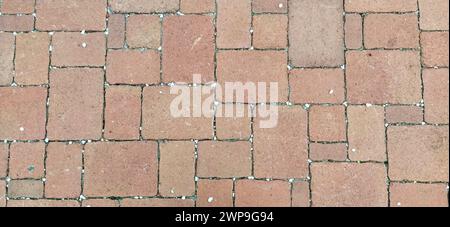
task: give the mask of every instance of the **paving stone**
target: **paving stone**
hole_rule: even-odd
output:
[[[294,66],[302,67],[339,66],[344,64],[344,36],[343,5],[341,0],[329,0],[321,1],[321,5],[314,0],[300,0],[296,1],[291,1],[289,7],[289,37],[290,41],[289,58],[291,62]],[[331,27],[335,29],[327,29]]]

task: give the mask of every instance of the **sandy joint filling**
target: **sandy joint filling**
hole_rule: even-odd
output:
[[[201,75],[193,74],[193,86],[182,86],[184,83],[178,83],[170,87],[170,95],[177,95],[170,104],[170,113],[173,118],[198,118],[202,117],[209,118],[231,118],[260,117],[259,128],[275,128],[278,123],[278,105],[265,105],[268,103],[278,103],[278,82],[226,82],[222,85],[216,82],[209,82],[204,86],[199,86],[202,82]],[[243,104],[248,103],[248,105],[227,105],[230,103],[238,103]]]

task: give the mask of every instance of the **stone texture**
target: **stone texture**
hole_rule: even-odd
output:
[[[156,49],[160,47],[161,41],[161,24],[159,16],[149,15],[132,15],[127,18],[126,33],[126,40],[129,47],[134,48],[151,48]]]
[[[351,49],[357,49],[362,48],[363,32],[362,18],[360,14],[347,14],[345,17],[345,38],[346,48]]]
[[[344,106],[314,106],[310,108],[309,123],[309,128],[311,140],[316,141],[329,141],[333,142],[340,141],[347,141],[346,134],[345,111]]]
[[[109,196],[118,196],[122,197],[131,196],[155,196],[157,192],[158,166],[157,159],[157,145],[153,142],[121,142],[119,143],[99,143],[87,144],[85,148],[85,157],[84,192],[85,196],[92,196],[96,197]]]
[[[141,104],[141,88],[135,87],[127,87],[116,86],[110,87],[106,90],[106,99],[105,122],[105,137],[111,139],[120,139],[124,140],[129,139],[139,139],[140,133],[139,126],[140,128]]]
[[[339,104],[344,102],[345,96],[345,84],[344,71],[340,69],[307,69],[303,70],[294,70],[290,72],[289,80],[290,82],[290,100],[295,103],[330,103]]]
[[[15,68],[15,79],[16,83],[23,85],[35,85],[44,84],[48,83],[49,57],[49,52],[50,38],[47,33],[25,33],[17,36],[16,41]]]
[[[344,41],[343,5],[341,0],[323,0],[320,5],[314,0],[299,0],[297,1],[291,1],[289,7],[289,31],[290,47],[289,51],[291,63],[295,66],[304,67],[337,66],[344,64]]]
[[[298,107],[280,107],[275,117],[279,120],[276,127],[272,128],[261,128],[261,122],[268,119],[261,117],[255,118],[254,131],[254,168],[255,176],[259,178],[305,178],[308,174],[307,119],[307,115],[306,111]]]
[[[370,14],[365,17],[364,22],[364,43],[366,48],[415,48],[419,47],[419,37],[418,18],[417,14],[413,13],[411,14]]]
[[[160,82],[160,55],[157,51],[151,50],[139,51],[141,50],[109,50],[107,58],[106,77],[108,83],[113,84],[156,84]]]
[[[252,164],[251,143],[247,142],[218,142],[213,141],[209,142],[200,142],[198,146],[198,150],[197,175],[201,177],[220,177],[224,178],[237,177],[246,177],[251,175],[252,169]]]
[[[311,189],[312,187],[312,203],[314,207],[383,207],[388,206],[388,191],[386,182],[387,178],[387,170],[383,164],[378,164],[368,163],[364,164],[348,163],[314,163],[311,168],[312,176]]]
[[[217,0],[217,40],[216,40],[218,48],[249,48],[251,45],[251,36],[250,32],[252,16],[251,15],[251,0]]]
[[[445,0],[437,0],[433,1],[425,0],[419,0],[420,18],[420,25],[421,29],[428,30],[449,30],[449,2]]]
[[[53,48],[52,53],[52,58],[51,62],[52,66],[62,66],[60,67],[69,66],[101,66],[105,65],[106,41],[105,35],[102,33],[90,33],[86,34],[67,32],[55,33],[52,39],[52,44]]]
[[[449,66],[449,32],[421,32],[421,42],[423,50],[422,54],[423,58],[423,62],[426,67],[438,67]]]
[[[449,176],[449,158],[448,147],[449,141],[448,126],[437,127],[435,126],[407,126],[402,127],[389,127],[388,132],[389,173],[391,180],[431,181],[446,181]]]
[[[178,10],[179,6],[179,0],[154,0],[150,1],[146,0],[111,0],[110,3],[111,7],[114,12],[129,13],[152,13],[156,12],[160,13],[165,12],[174,12]]]
[[[232,193],[233,189],[233,180],[200,180],[198,183],[198,190],[197,207],[233,207],[233,197]]]
[[[0,115],[0,139],[19,140],[31,140],[44,139],[45,135],[46,113],[46,102],[47,92],[45,88],[41,87],[29,87],[25,88],[11,87],[2,87],[0,90]]]
[[[387,103],[396,104],[414,104],[419,102],[421,98],[420,61],[419,52],[413,51],[401,51],[395,50],[391,51],[379,50],[371,51],[353,51],[347,52],[347,85],[349,102],[355,104],[362,104],[366,103],[379,104]]]
[[[386,161],[386,145],[384,119],[384,108],[377,106],[368,107],[362,106],[352,106],[348,108],[348,122],[349,157],[352,161]]]
[[[100,69],[53,69],[50,74],[50,98],[48,120],[48,137],[51,139],[68,140],[91,139],[99,139],[102,134],[103,91],[103,80],[104,72]]]
[[[79,198],[81,194],[81,178],[83,162],[82,157],[82,146],[79,144],[50,143],[47,148],[46,173],[45,196],[48,198]]]
[[[162,62],[163,72],[163,80],[166,82],[180,82],[193,83],[193,74],[198,74],[202,76],[202,82],[208,82],[213,81],[214,75],[214,37],[213,18],[209,16],[203,16],[194,15],[185,17],[171,16],[164,19],[163,26],[164,41],[163,42],[163,58]]]
[[[235,191],[236,189],[236,198],[235,205],[238,207],[286,207],[290,206],[290,187],[289,183],[281,181],[272,181],[268,182],[264,181],[240,180],[236,182]]]
[[[417,10],[417,0],[394,0],[396,1],[388,0],[345,0],[345,8],[347,12],[409,12]]]
[[[287,37],[288,17],[285,15],[278,15],[272,14],[268,15],[264,14],[265,15],[257,15],[253,16],[253,44],[255,48],[263,49],[278,48],[287,48]]]
[[[423,110],[421,107],[413,106],[388,106],[386,109],[386,121],[389,123],[419,123],[423,122]]]
[[[44,177],[44,170],[45,148],[45,143],[15,143],[10,146],[9,167],[9,177],[13,179],[23,179],[27,178],[40,179]]]
[[[401,184],[395,183],[390,186],[391,203],[391,207],[448,207],[447,185],[443,184]]]
[[[14,50],[15,38],[13,34],[7,33],[0,33],[0,85],[8,85],[12,83],[14,72]]]
[[[449,124],[449,76],[449,69],[427,69],[423,71],[424,90],[425,108],[425,121],[429,123],[436,123]]]
[[[170,94],[171,87],[150,87],[144,88],[143,99],[143,107],[142,124],[143,128],[142,133],[143,137],[147,139],[172,139],[176,140],[183,139],[207,139],[213,137],[213,118],[203,116],[199,117],[194,117],[193,104],[189,109],[189,117],[178,116],[174,117],[171,112],[171,104],[178,95],[177,89],[184,89],[180,86],[174,86],[174,94]],[[192,95],[194,89],[185,87],[186,92],[188,92]]]
[[[91,31],[103,31],[106,27],[106,14],[107,0],[79,0],[75,1],[67,0],[36,0],[36,28],[40,30],[47,30],[82,31],[82,30]]]
[[[163,196],[169,197],[182,196],[192,196],[195,192],[195,165],[194,154],[195,150],[193,142],[169,142],[160,144],[160,157],[159,180],[159,193]]]

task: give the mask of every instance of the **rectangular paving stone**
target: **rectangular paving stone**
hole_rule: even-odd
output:
[[[16,37],[15,70],[15,79],[16,83],[23,85],[35,85],[44,84],[48,83],[48,79],[49,61],[50,61],[49,54],[50,36],[46,33],[26,33],[20,34]]]
[[[388,136],[389,170],[390,179],[399,181],[403,180],[418,181],[444,181],[448,180],[449,174],[449,155],[448,151],[449,147],[449,139],[448,126],[401,126],[397,127],[388,127]]]
[[[262,178],[305,178],[308,174],[308,161],[307,114],[305,110],[299,107],[279,107],[277,115],[278,123],[274,128],[261,128],[260,122],[268,120],[260,116],[255,119],[254,128],[254,171],[255,177]]]
[[[286,64],[287,60],[287,56],[286,52],[280,51],[246,51],[229,50],[217,52],[217,80],[222,87],[223,93],[217,95],[219,100],[227,102],[233,101],[233,100],[226,100],[225,97],[226,82],[235,82],[242,83],[244,85],[249,82],[256,86],[261,82],[265,83],[266,96],[249,93],[247,93],[248,97],[244,96],[245,100],[240,100],[235,102],[255,103],[286,102],[288,95],[288,75]],[[272,96],[270,90],[271,83],[278,83],[278,97]],[[236,94],[234,98],[235,101],[238,96]],[[262,90],[258,92],[263,92]]]
[[[13,80],[14,70],[15,38],[14,34],[8,33],[0,33],[0,85],[7,85],[11,84]]]
[[[163,24],[163,55],[162,59],[163,77],[164,82],[181,82],[192,83],[194,73],[202,76],[202,82],[210,82],[214,80],[214,31],[213,18],[209,16],[190,15],[181,17],[177,16],[170,16],[165,18]]]
[[[1,4],[0,5],[0,11],[1,13],[10,14],[29,14],[34,12],[34,7],[35,1],[33,0],[3,0]]]
[[[70,32],[54,33],[52,40],[52,57],[51,62],[53,66],[67,67],[68,66],[101,66],[105,65],[106,43],[106,38],[104,33],[89,33],[85,34]]]
[[[432,1],[426,0],[419,0],[420,18],[420,25],[421,29],[428,30],[449,30],[449,2],[445,0],[436,0]]]
[[[9,145],[7,144],[2,144],[4,145],[0,145],[0,178],[5,178],[7,175],[8,164],[9,154]]]
[[[32,31],[34,28],[34,17],[31,15],[0,15],[0,31],[9,32],[23,32]]]
[[[141,110],[141,88],[128,86],[115,86],[107,88],[106,93],[105,125],[105,137],[111,139],[127,140],[134,139],[139,139],[140,133],[139,126],[140,128]]]
[[[160,17],[155,15],[132,15],[127,18],[126,31],[126,40],[129,47],[134,48],[151,48],[156,49],[161,46],[161,26]]]
[[[347,145],[344,143],[311,143],[310,146],[310,155],[311,159],[316,161],[326,160],[341,161],[345,161],[347,158]]]
[[[251,15],[251,0],[217,0],[217,20],[216,24],[217,28],[217,40],[216,40],[218,48],[251,48],[251,35],[250,33],[252,16]]]
[[[0,207],[6,207],[6,182],[4,181],[0,181]]]
[[[15,87],[1,87],[0,90],[0,115],[0,140],[35,140],[44,139],[45,135],[46,115],[46,104],[47,90],[42,87],[29,87],[25,88]]]
[[[396,0],[395,1],[389,0],[345,0],[345,8],[347,12],[409,12],[417,10],[417,0]]]
[[[240,180],[236,182],[235,190],[236,196],[235,202],[236,207],[289,207],[291,202],[290,201],[290,186],[288,182],[280,181],[272,181],[268,182],[264,181],[244,180]]]
[[[99,197],[112,196],[126,197],[127,196],[155,196],[157,192],[158,166],[157,157],[157,146],[155,142],[123,142],[115,143],[107,142],[105,143],[97,143],[87,144],[85,148],[85,157],[84,192],[85,196]]]
[[[78,201],[74,200],[48,200],[40,199],[38,200],[12,200],[8,201],[8,207],[44,207],[42,208],[49,207],[62,207],[60,208],[69,207],[79,207],[80,205]]]
[[[125,43],[126,24],[126,20],[124,15],[120,14],[111,14],[113,15],[109,15],[108,20],[108,48],[123,48]]]
[[[167,199],[153,198],[151,199],[125,199],[120,202],[120,206],[123,207],[171,207],[175,208],[182,207],[194,207],[194,201],[190,199],[184,199],[186,200],[178,199]]]
[[[302,70],[294,70],[290,71],[289,79],[290,83],[290,100],[294,103],[332,103],[339,104],[344,102],[345,96],[345,82],[344,71],[341,69],[306,69]]]
[[[47,31],[53,30],[62,31],[80,31],[84,30],[89,31],[103,31],[106,27],[106,14],[107,0],[79,0],[75,1],[67,0],[36,0],[36,29]]]
[[[81,193],[81,179],[83,162],[82,153],[82,146],[79,144],[53,143],[49,143],[47,148],[46,167],[46,173],[45,196],[48,198],[72,198],[76,199],[80,197]]]
[[[186,117],[176,115],[173,117],[171,110],[171,104],[174,100],[179,94],[180,90],[174,90],[175,94],[170,93],[171,87],[146,87],[143,94],[142,133],[143,137],[147,139],[172,139],[176,140],[185,139],[211,139],[213,136],[213,123],[212,112],[211,113],[211,117],[199,116],[201,117],[194,117],[193,107],[188,108],[190,114]],[[186,92],[194,92],[191,88],[185,87]],[[174,89],[184,89],[180,86],[175,86]],[[181,100],[176,99],[176,103]]]
[[[206,141],[204,142],[200,142],[198,146],[198,150],[197,175],[201,177],[220,177],[225,178],[236,177],[247,177],[252,175],[252,160],[251,143],[245,141],[233,142],[226,142]]]
[[[364,43],[366,48],[419,48],[419,39],[418,16],[414,13],[409,14],[370,14],[364,17]]]
[[[103,79],[104,73],[102,69],[81,69],[74,68],[70,69],[55,69],[50,72],[50,93],[48,123],[48,137],[53,140],[70,140],[93,139],[98,139],[101,137],[103,120],[102,116],[103,108],[103,87],[104,83]]]
[[[169,142],[160,144],[160,156],[159,179],[159,194],[166,197],[185,196],[190,196],[195,194],[195,156],[195,148],[193,142]]]
[[[288,5],[288,0],[253,0],[252,4],[253,12],[258,13],[287,13]]]
[[[45,153],[45,143],[14,143],[10,145],[9,164],[9,177],[13,179],[40,179],[44,177],[44,173],[45,165],[44,167]]]
[[[441,124],[449,124],[449,75],[449,71],[447,67],[447,69],[443,68],[444,69],[425,69],[423,72],[424,92],[425,108],[425,121],[430,123]]]
[[[340,66],[344,64],[344,38],[343,5],[341,0],[324,0],[319,4],[314,0],[300,0],[289,2],[289,37],[290,41],[289,58],[292,65],[300,67]]]
[[[253,15],[253,47],[261,49],[267,49],[274,48],[272,49],[281,48],[287,48],[287,37],[288,17],[285,15]]]
[[[233,189],[233,180],[202,180],[204,179],[198,181],[198,192],[197,207],[233,207],[233,197],[232,193]]]
[[[114,12],[129,13],[151,13],[158,12],[156,13],[171,12],[176,12],[179,8],[179,0],[150,0],[152,1],[146,0],[112,0],[109,2],[111,7]]]
[[[420,59],[419,52],[415,51],[383,50],[373,50],[371,51],[351,51],[347,52],[347,85],[349,102],[355,104],[362,104],[366,103],[377,104],[389,103],[394,104],[414,104],[419,102],[421,98],[420,63]]]
[[[298,182],[293,183],[292,190],[292,207],[309,207],[310,203],[310,197],[309,182],[300,181]]]
[[[443,184],[405,184],[395,183],[390,186],[391,203],[391,207],[448,207],[447,185]]]
[[[309,125],[310,139],[317,142],[324,141],[334,142],[343,141],[347,141],[346,130],[346,125],[345,110],[344,106],[314,106],[310,108],[309,121]]]
[[[423,64],[427,67],[449,67],[449,32],[422,32],[420,38],[421,36],[422,52]]]
[[[215,0],[181,0],[180,3],[180,11],[184,13],[208,13],[213,12],[215,11],[216,5]]]
[[[388,106],[386,109],[386,119],[388,123],[419,123],[423,122],[423,111],[422,107],[412,106]]]
[[[312,179],[311,183],[312,195],[312,206],[317,207],[384,207],[388,206],[388,191],[386,182],[387,178],[387,171],[384,164],[368,163],[363,164],[353,163],[313,163],[311,169]]]
[[[384,119],[384,108],[379,106],[366,107],[364,106],[350,106],[348,109],[348,127],[349,155],[351,161],[386,161],[386,145]]]
[[[351,49],[358,49],[362,47],[363,33],[363,25],[362,18],[360,14],[347,14],[345,17],[345,38],[346,48]]]
[[[109,84],[156,84],[160,83],[160,53],[154,50],[130,50],[123,49],[119,50],[109,50],[108,53],[106,67],[106,78]]]
[[[40,180],[13,180],[9,182],[8,187],[8,197],[11,198],[42,198],[44,189],[43,188],[43,182]]]

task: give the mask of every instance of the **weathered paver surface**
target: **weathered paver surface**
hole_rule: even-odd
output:
[[[267,206],[282,207],[359,206],[384,207],[448,206],[449,159],[449,4],[447,0],[74,0],[0,0],[0,207],[226,207]],[[247,86],[247,92],[228,94],[225,87],[231,82]],[[172,110],[186,107],[180,92],[186,92],[187,108],[175,116]],[[261,127],[271,119],[276,121],[272,128]],[[260,93],[251,95],[252,84]],[[279,92],[274,100],[263,99],[273,97],[273,91]],[[269,90],[269,83],[277,83],[277,87]],[[267,88],[260,92],[261,81]]]

